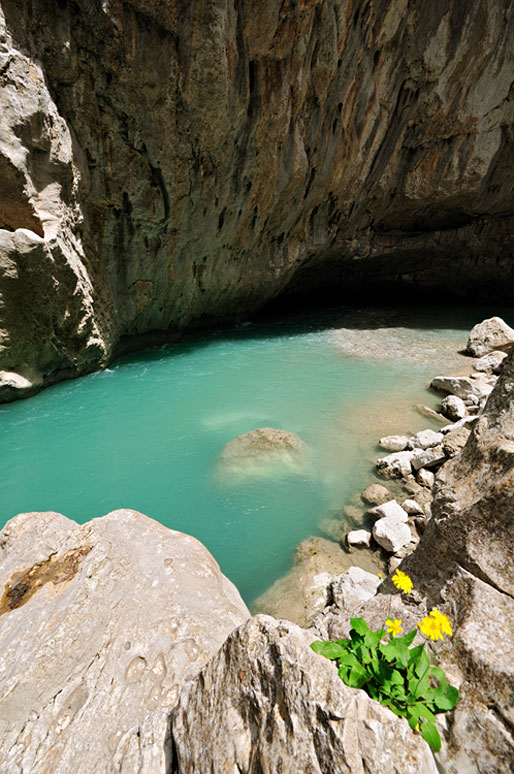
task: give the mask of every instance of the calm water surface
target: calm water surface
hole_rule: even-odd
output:
[[[337,513],[353,494],[369,482],[377,452],[376,439],[385,433],[417,430],[431,425],[412,408],[418,402],[435,406],[438,400],[424,389],[433,375],[455,366],[455,353],[465,345],[470,326],[493,313],[490,309],[463,309],[451,312],[443,309],[347,309],[248,324],[179,345],[168,345],[119,359],[108,370],[55,386],[30,399],[0,407],[0,422],[3,456],[0,496],[2,522],[22,511],[55,510],[82,523],[120,507],[137,509],[173,528],[193,534],[206,545],[249,603],[289,569],[293,549],[304,537],[319,533],[319,522]],[[296,432],[310,447],[311,462],[308,471],[296,472],[279,468],[235,478],[221,468],[217,458],[225,443],[238,435],[263,425]],[[514,314],[496,309],[511,325]]]

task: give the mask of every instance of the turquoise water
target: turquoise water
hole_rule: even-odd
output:
[[[336,513],[354,493],[369,482],[377,438],[385,432],[412,431],[431,425],[410,408],[415,403],[437,404],[435,398],[423,390],[435,371],[451,366],[457,349],[465,345],[468,328],[484,317],[468,309],[445,317],[441,310],[363,311],[347,308],[336,312],[247,324],[178,345],[168,345],[119,359],[108,370],[54,386],[30,399],[0,407],[0,422],[3,456],[0,502],[4,522],[18,512],[54,509],[81,523],[123,506],[139,510],[171,527],[194,535],[206,545],[249,603],[289,569],[293,548],[306,536],[319,533],[319,521]],[[262,474],[235,477],[221,467],[217,458],[223,446],[235,436],[261,426],[279,427],[296,433],[309,445],[311,462],[308,471],[281,470],[279,465]]]

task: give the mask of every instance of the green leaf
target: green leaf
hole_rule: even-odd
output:
[[[348,676],[348,684],[352,687],[357,688],[361,688],[370,678],[368,671],[360,665],[357,665],[352,667],[350,672]]]
[[[344,666],[351,667],[355,665],[360,665],[360,662],[356,656],[351,652],[345,651],[337,659],[340,666]]]
[[[421,733],[426,742],[427,742],[434,751],[438,751],[441,747],[441,741],[440,736],[438,732],[434,723],[430,722],[424,722],[421,726]]]
[[[388,645],[389,654],[395,657],[396,660],[400,662],[403,667],[407,668],[409,661],[409,650],[404,644],[399,641],[393,640]]]
[[[449,685],[444,693],[440,690],[434,692],[435,694],[433,701],[437,708],[442,711],[451,711],[456,705],[459,698],[459,689]]]
[[[447,689],[448,685],[444,671],[440,668],[435,666],[430,668],[430,672],[438,681],[443,689]]]
[[[407,708],[407,719],[412,730],[416,730],[416,728],[419,722],[419,712],[418,707],[419,706],[415,705]]]
[[[371,631],[370,630],[364,619],[361,617],[356,618],[351,618],[350,621],[353,630],[359,634],[363,636]]]
[[[415,638],[416,634],[416,630],[412,630],[412,631],[406,634],[401,637],[395,639],[395,641],[403,644],[407,647],[409,647],[412,643]]]
[[[385,635],[385,629],[381,629],[374,632],[369,632],[365,634],[364,640],[366,645],[371,649],[376,649],[378,646],[381,640]]]
[[[422,644],[409,649],[409,666],[413,669],[415,668],[421,656],[424,651],[424,644]]]
[[[311,649],[320,655],[322,655],[329,659],[337,659],[347,652],[346,648],[336,642],[328,641],[316,641],[310,645]]]

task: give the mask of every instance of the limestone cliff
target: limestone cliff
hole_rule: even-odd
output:
[[[0,363],[3,400],[31,390],[33,386],[96,368],[122,349],[125,341],[155,331],[172,331],[247,314],[278,294],[389,281],[508,293],[513,283],[513,58],[514,8],[510,0],[478,0],[474,3],[410,0],[197,0],[23,0],[0,0],[0,57],[2,124],[0,131]]]

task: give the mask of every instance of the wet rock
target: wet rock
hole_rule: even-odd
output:
[[[471,430],[466,427],[460,427],[445,434],[444,438],[443,447],[445,454],[449,457],[455,456],[465,445],[470,435]]]
[[[391,454],[377,460],[376,466],[379,474],[387,478],[406,478],[411,472],[411,462],[414,453],[411,451],[405,451]]]
[[[479,358],[473,365],[474,369],[479,372],[488,372],[499,373],[504,359],[507,357],[507,353],[499,351],[494,351]]]
[[[368,503],[374,505],[379,505],[393,499],[392,493],[384,486],[380,484],[372,484],[365,489],[362,493],[362,499]]]
[[[467,415],[467,409],[463,399],[454,395],[448,395],[443,400],[441,404],[441,412],[452,421],[458,421]]]
[[[410,543],[412,538],[412,534],[409,527],[405,522],[406,520],[393,516],[389,516],[376,521],[373,527],[373,536],[378,544],[387,551],[392,553],[396,553]]]
[[[443,438],[442,434],[429,429],[418,432],[409,438],[408,442],[409,444],[409,448],[416,449],[420,448],[424,449],[438,445],[442,442]]]
[[[408,514],[396,500],[391,500],[372,509],[367,513],[376,519],[388,517],[393,517],[406,522],[408,519]]]
[[[379,440],[379,446],[387,450],[394,452],[399,452],[405,450],[409,441],[408,437],[399,435],[393,435],[384,437]]]
[[[258,761],[259,770],[265,774],[280,772],[311,772],[315,774],[360,774],[364,771],[375,774],[437,774],[434,760],[426,743],[411,731],[406,720],[398,717],[362,692],[349,688],[340,681],[333,664],[310,649],[309,644],[314,638],[292,624],[262,616],[256,616],[228,638],[222,650],[206,667],[198,678],[183,689],[180,703],[172,718],[172,732],[179,771],[207,774],[237,770],[240,774],[252,774]]]
[[[366,530],[353,530],[348,532],[346,536],[346,541],[349,547],[357,547],[355,548],[369,547],[370,545],[372,534]]]
[[[509,351],[514,341],[514,330],[509,326],[499,317],[491,317],[474,326],[469,335],[467,346],[467,353],[475,357],[481,357],[497,350],[505,352]]]
[[[219,648],[231,630],[250,616],[236,588],[223,576],[214,558],[196,539],[167,528],[135,511],[119,510],[81,526],[57,513],[27,513],[10,520],[0,534],[0,588],[4,591],[0,606],[0,630],[2,717],[0,724],[0,771],[6,772],[29,771],[35,773],[67,774],[71,771],[99,772],[114,769],[154,774],[167,772],[170,753],[168,718],[184,682],[192,678]]]
[[[416,452],[412,459],[412,466],[415,470],[419,470],[421,468],[431,468],[445,461],[446,457],[442,446],[436,446],[424,450],[420,450]]]

